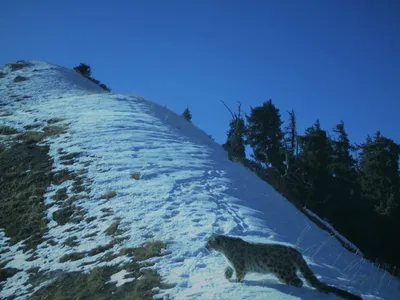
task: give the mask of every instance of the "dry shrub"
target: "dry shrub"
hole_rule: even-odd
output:
[[[139,180],[141,177],[141,173],[139,172],[136,172],[132,173],[131,177],[136,180]]]
[[[23,76],[16,76],[13,81],[16,82],[22,82],[28,80],[28,78]]]

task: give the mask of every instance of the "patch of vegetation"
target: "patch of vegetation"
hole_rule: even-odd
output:
[[[21,270],[14,268],[0,268],[0,282],[5,281],[9,278],[13,276],[17,273],[21,271]]]
[[[16,76],[13,81],[16,82],[22,82],[28,80],[28,78],[23,76]]]
[[[132,173],[131,177],[136,180],[139,180],[141,177],[141,173],[139,172],[136,172]]]
[[[29,130],[30,130],[41,127],[41,124],[30,124],[32,125],[28,125],[24,126],[24,129]]]
[[[86,169],[80,169],[78,172],[79,175],[83,175],[88,173],[88,170]]]
[[[85,167],[89,166],[91,162],[89,161],[85,161],[87,162],[81,162],[81,164]]]
[[[0,112],[0,117],[12,116],[11,115],[13,114],[10,112]]]
[[[133,253],[134,256],[137,261],[140,261],[148,259],[152,257],[161,256],[163,255],[162,250],[166,248],[166,244],[164,242],[160,241],[149,241],[151,242],[146,242],[143,246],[138,248],[134,248]]]
[[[66,128],[65,127],[57,126],[48,126],[44,128],[44,132],[36,131],[28,131],[17,135],[17,139],[24,141],[26,143],[30,144],[37,143],[48,137],[57,135],[65,132]]]
[[[71,160],[63,161],[59,162],[63,165],[72,165],[76,162],[75,161],[71,159]]]
[[[71,153],[60,156],[61,164],[66,165],[73,165],[75,162],[74,158],[78,157],[81,154],[74,152],[76,153]]]
[[[67,207],[65,207],[58,210],[53,213],[53,218],[59,225],[63,225],[69,222],[70,222],[71,218],[75,211],[74,211],[73,207],[69,206]]]
[[[76,152],[75,152],[73,153],[67,154],[60,157],[61,160],[70,160],[75,158],[79,156],[81,154]]]
[[[85,257],[86,256],[86,252],[75,252],[67,254],[64,255],[60,258],[59,262],[62,263],[69,261],[76,261],[81,259]]]
[[[12,70],[10,71],[15,71],[20,70],[30,65],[27,63],[19,62],[21,63],[16,62],[18,63],[12,63],[4,65],[8,67]]]
[[[47,126],[43,129],[46,136],[46,137],[50,136],[54,136],[60,134],[65,133],[66,129],[66,126]]]
[[[19,131],[14,128],[7,126],[0,126],[0,135],[11,135],[19,133],[17,132]]]
[[[25,260],[27,261],[33,261],[38,259],[40,257],[36,254],[34,254],[32,255]],[[44,246],[47,247],[47,246],[48,245]]]
[[[0,153],[0,181],[1,185],[0,192],[0,227],[4,228],[6,236],[10,237],[10,243],[13,244],[26,239],[25,244],[25,249],[35,249],[38,244],[42,241],[47,225],[43,195],[51,182],[51,169],[53,161],[48,154],[49,147],[23,144],[16,144]]]
[[[64,200],[68,198],[67,192],[67,188],[64,188],[57,190],[56,194],[52,197],[53,200],[58,201]]]
[[[86,221],[88,223],[92,222],[93,221],[97,219],[95,218],[97,217],[94,216],[86,218],[85,222]]]
[[[86,235],[82,237],[84,238],[88,238],[92,237],[97,236],[98,232],[98,231],[88,234],[86,234]]]
[[[68,246],[73,247],[78,245],[77,238],[76,236],[70,236],[72,237],[68,237],[63,243],[63,244]]]
[[[87,196],[81,195],[72,195],[65,203],[65,205],[71,205],[78,200],[86,198],[88,198]]]
[[[109,243],[105,245],[101,245],[95,248],[88,251],[88,256],[93,256],[99,254],[108,250],[114,247],[114,243],[112,242]]]
[[[55,279],[52,283],[41,288],[32,295],[30,299],[35,300],[46,298],[58,300],[65,299],[82,299],[95,300],[140,299],[152,299],[156,294],[156,288],[165,289],[171,288],[175,285],[162,282],[160,276],[156,271],[148,269],[142,269],[145,265],[138,262],[133,258],[130,262],[122,265],[107,266],[94,268],[89,273],[75,272],[67,273],[58,271],[56,272],[31,274],[30,283],[36,286],[42,282],[51,279]],[[125,278],[131,278],[133,280],[117,287],[113,281],[110,284],[111,276],[121,271],[127,271]],[[110,261],[117,257],[115,254],[108,253],[103,256],[103,261]],[[70,254],[66,261],[70,258],[79,258],[83,254]]]
[[[110,235],[114,235],[117,231],[120,224],[120,219],[116,219],[105,231],[106,234]]]
[[[70,180],[74,180],[76,176],[75,174],[71,172],[66,169],[61,169],[63,170],[53,173],[52,174],[52,181],[55,185],[59,185],[66,181]]]
[[[65,205],[67,206],[61,208],[53,213],[53,218],[59,225],[63,225],[67,223],[79,223],[83,218],[84,213],[81,208],[78,207],[73,205]]]
[[[47,243],[52,246],[54,246],[58,244],[58,242],[54,240],[48,240]]]
[[[107,199],[107,200],[112,198],[116,196],[118,194],[114,191],[110,191],[105,193],[101,196],[101,199]]]
[[[71,191],[75,193],[80,193],[86,191],[88,192],[85,186],[84,185],[84,179],[81,177],[76,177],[74,183],[72,185]]]
[[[47,122],[48,124],[52,124],[60,122],[64,120],[65,119],[59,118],[51,118],[53,119],[49,119]]]
[[[107,253],[98,261],[103,262],[109,262],[117,258],[120,255],[113,253],[109,252]]]
[[[142,236],[145,238],[150,239],[154,237],[155,236],[151,233],[147,233]]]
[[[24,141],[25,143],[32,144],[37,143],[44,139],[45,135],[43,132],[35,131],[27,131],[27,132],[19,134],[17,137],[17,139]]]

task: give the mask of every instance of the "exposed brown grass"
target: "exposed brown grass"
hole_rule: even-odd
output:
[[[65,240],[63,243],[65,245],[72,247],[77,246],[79,243],[75,240],[77,240],[77,237],[76,236],[72,236],[70,237],[69,237],[66,239]]]
[[[156,271],[149,269],[142,269],[145,265],[140,263],[133,257],[129,263],[122,264],[111,266],[97,267],[91,270],[89,273],[75,272],[68,273],[57,271],[49,273],[41,273],[36,270],[30,278],[30,283],[36,286],[42,282],[50,279],[54,279],[52,283],[41,288],[32,295],[30,299],[36,300],[45,298],[58,300],[75,299],[101,300],[138,299],[152,299],[156,293],[156,288],[165,289],[171,288],[175,285],[162,282],[160,276]],[[133,280],[117,287],[114,283],[109,282],[112,275],[122,270],[128,271],[125,277]],[[76,260],[81,259],[86,256],[86,253],[75,252],[63,257],[61,261]],[[123,253],[115,254],[108,252],[102,257],[101,261],[110,261],[121,255],[126,255]],[[105,251],[114,243],[112,242],[92,252],[97,254]],[[159,248],[163,243],[158,241],[150,242],[154,248]],[[147,245],[145,250],[140,251],[139,248],[134,248],[138,252],[152,252],[157,255],[157,251],[149,251],[149,246]]]
[[[138,248],[134,248],[133,253],[134,256],[136,260],[140,261],[148,259],[152,257],[158,256],[162,256],[162,250],[166,248],[166,246],[164,242],[160,241],[150,241]]]
[[[32,125],[28,125],[24,126],[25,131],[26,130],[30,130],[38,128],[42,126],[41,124],[30,124]]]
[[[15,71],[20,70],[28,66],[29,66],[29,64],[21,62],[16,62],[18,63],[12,63],[4,65],[11,68],[11,71]]]
[[[52,197],[53,200],[58,201],[64,200],[68,198],[67,192],[67,188],[64,188],[57,190],[56,194]]]
[[[23,76],[16,76],[13,81],[17,83],[20,82],[22,82],[28,80],[28,78]]]
[[[114,191],[110,191],[105,193],[101,196],[101,199],[107,199],[107,200],[112,198],[116,196],[118,194]]]
[[[75,158],[79,156],[81,154],[77,152],[73,152],[73,153],[66,154],[61,156],[60,159],[63,160],[70,160]]]
[[[73,180],[77,177],[76,176],[73,172],[71,172],[66,169],[62,169],[61,171],[55,172],[52,173],[52,181],[55,185],[59,185],[68,180]]]
[[[10,112],[0,112],[0,117],[12,116],[11,115],[13,114]]]
[[[86,252],[75,252],[67,254],[66,254],[62,256],[59,260],[60,263],[63,263],[67,261],[74,261],[79,260],[85,257],[86,256]]]
[[[49,119],[47,122],[48,124],[52,124],[60,122],[64,120],[65,119],[59,118],[51,118],[53,119]]]
[[[136,172],[132,173],[131,177],[136,180],[139,180],[141,177],[141,173],[139,172]]]
[[[5,234],[9,237],[12,244],[26,239],[32,237],[25,242],[26,249],[33,249],[40,243],[45,232],[47,222],[45,216],[44,194],[51,181],[51,175],[52,159],[48,154],[49,148],[46,146],[41,146],[22,144],[16,144],[5,150],[0,153],[0,182],[8,184],[1,184],[0,193],[0,227],[5,228]]]
[[[16,138],[30,144],[35,143],[37,143],[48,137],[57,135],[65,132],[67,127],[63,126],[46,126],[48,127],[44,127],[43,132],[39,131],[27,131],[16,136],[18,137]]]
[[[120,220],[118,219],[116,219],[105,231],[106,234],[110,235],[114,235],[117,231],[120,224]]]
[[[11,135],[19,133],[17,132],[19,131],[14,128],[7,126],[0,126],[0,135]]]

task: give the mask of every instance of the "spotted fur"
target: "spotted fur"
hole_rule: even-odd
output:
[[[250,243],[238,238],[221,235],[213,234],[206,243],[207,250],[215,250],[223,254],[231,266],[226,267],[224,274],[227,279],[232,278],[234,271],[236,274],[236,282],[242,282],[246,274],[250,272],[263,273],[272,273],[283,283],[300,288],[303,286],[303,282],[297,275],[297,271],[301,272],[308,283],[317,290],[324,293],[333,293],[345,299],[354,300],[362,300],[361,297],[341,289],[327,285],[319,280],[314,274],[307,264],[300,252],[294,248],[285,245],[260,243]]]

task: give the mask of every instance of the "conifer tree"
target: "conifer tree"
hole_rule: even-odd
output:
[[[309,189],[304,191],[304,193],[301,197],[305,203],[304,204],[316,210],[317,212],[327,208],[326,204],[330,201],[332,196],[330,192],[331,175],[329,171],[328,166],[330,165],[332,152],[331,141],[327,134],[327,132],[321,129],[319,120],[317,120],[313,126],[306,129],[305,135],[298,137],[299,141],[300,151],[296,161],[297,165],[305,176],[305,181],[309,184]]]
[[[83,63],[79,63],[81,64],[77,66],[73,68],[75,69],[73,70],[75,70],[81,74],[86,77],[90,77],[92,73],[91,71],[91,67],[88,65]]]
[[[374,207],[377,212],[381,215],[394,216],[399,214],[400,206],[400,198],[399,192],[400,188],[399,173],[399,165],[400,145],[390,139],[385,137],[378,131],[373,138],[368,137],[365,143],[360,145],[361,152],[360,157],[361,184],[363,193]]]
[[[297,155],[298,153],[297,132],[296,122],[296,118],[294,110],[288,112],[289,114],[289,123],[285,128],[285,133],[284,131],[285,136],[284,141],[285,139],[285,148],[286,162],[287,164],[293,163],[294,159]],[[286,166],[289,167],[288,165]]]
[[[351,144],[345,129],[343,120],[333,129],[336,137],[331,141],[332,147],[332,153],[329,167],[329,171],[331,175],[330,183],[332,196],[332,206],[328,212],[328,217],[338,223],[337,228],[343,228],[342,232],[349,232],[350,229],[347,222],[339,222],[340,219],[347,218],[345,219],[352,218],[353,220],[355,214],[360,211],[360,187],[358,182],[358,178],[356,161],[351,153],[355,148]]]
[[[189,122],[191,122],[192,117],[192,113],[191,115],[189,108],[186,108],[182,114],[181,116],[187,120]]]
[[[245,153],[244,136],[246,128],[243,118],[239,118],[235,119],[231,119],[229,126],[229,130],[227,134],[227,139],[226,143],[222,145],[224,149],[228,151],[230,158],[245,158]]]
[[[226,143],[221,146],[228,152],[229,159],[237,159],[237,158],[241,159],[245,158],[245,147],[244,136],[246,132],[246,126],[244,120],[241,115],[241,105],[239,101],[238,113],[232,113],[232,112],[223,101],[222,102],[227,108],[230,112],[232,116],[229,125],[229,130],[227,134],[227,139]]]
[[[271,100],[264,102],[262,106],[251,108],[250,116],[246,116],[248,125],[247,128],[247,136],[246,143],[252,147],[253,151],[253,156],[257,162],[263,163],[266,167],[275,169],[280,173],[282,173],[284,169],[284,162],[285,158],[283,141],[284,135],[281,129],[282,122],[280,116],[279,109],[275,107]]]

